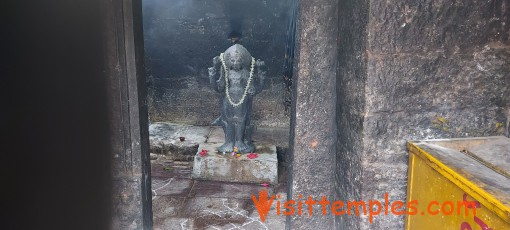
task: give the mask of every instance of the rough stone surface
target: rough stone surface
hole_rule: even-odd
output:
[[[255,230],[262,229],[283,229],[285,225],[283,216],[277,216],[273,207],[265,221],[262,222],[251,199],[246,199],[203,197],[196,197],[184,199],[184,197],[162,196],[154,200],[154,229],[166,230],[169,229],[227,229],[251,229]]]
[[[339,128],[337,159],[337,195],[342,199],[381,199],[386,192],[391,200],[406,200],[407,152],[405,144],[407,140],[419,139],[483,136],[508,134],[510,67],[508,16],[508,4],[503,1],[401,1],[393,2],[375,1],[346,1],[341,12],[339,35],[345,42],[340,41],[338,81],[337,123]],[[367,217],[337,217],[337,227],[352,229],[403,229],[404,216],[387,215],[378,217],[370,224]]]
[[[288,25],[290,1],[251,1],[247,0],[203,1],[175,0],[170,5],[167,1],[157,0],[143,0],[145,63],[150,91],[148,101],[151,121],[170,121],[198,125],[209,125],[219,114],[219,97],[208,84],[207,69],[212,63],[211,59],[233,44],[227,39],[230,32],[235,31],[242,33],[240,44],[246,47],[255,58],[266,61],[268,74],[263,92],[258,95],[253,105],[253,123],[258,125],[278,127],[289,126],[289,117],[285,113],[285,107],[283,101],[284,91],[283,68],[287,27]]]
[[[154,229],[164,230],[171,229],[284,229],[286,217],[276,214],[276,204],[272,205],[266,220],[262,222],[251,198],[252,194],[258,196],[259,191],[267,190],[269,194],[280,195],[281,199],[286,198],[286,193],[281,191],[286,187],[286,170],[280,170],[279,181],[278,185],[270,185],[266,188],[259,183],[238,183],[215,181],[195,180],[191,178],[192,162],[167,160],[164,156],[152,161],[152,198],[154,218]]]
[[[149,133],[151,156],[151,160],[155,160],[161,158],[165,160],[183,160],[192,161],[194,154],[197,152],[199,143],[224,143],[224,136],[222,128],[217,126],[206,126],[208,127],[186,125],[167,122],[157,122],[149,125]],[[278,158],[279,162],[285,165],[288,164],[289,129],[278,127],[255,127],[253,135],[253,143],[258,144],[272,144],[276,145]],[[182,142],[179,139],[180,136],[184,136],[186,141]]]
[[[363,138],[362,134],[365,105],[366,57],[365,47],[367,38],[366,27],[368,20],[368,0],[361,1],[339,1],[339,34],[338,43],[339,53],[337,75],[337,98],[336,119],[338,131],[337,132],[337,152],[336,156],[335,191],[336,199],[345,201],[354,200],[361,200],[361,177],[362,173],[361,160],[362,146]],[[340,215],[335,217],[336,219],[335,224],[337,229],[359,229],[360,218],[357,216]]]
[[[384,1],[371,0],[369,14],[370,20],[368,28],[370,33],[370,40],[368,46],[370,52],[392,54],[398,53],[425,52],[434,52],[439,51],[447,53],[471,53],[473,49],[494,41],[509,42],[508,3],[500,0],[493,0],[485,1],[479,0],[457,1],[440,0],[436,1],[431,0],[419,1],[414,0]]]
[[[167,155],[169,159],[178,160],[190,160],[197,151],[199,144],[205,142],[210,132],[210,128],[205,126],[194,126],[163,122],[150,124],[149,129],[150,148],[152,153]],[[180,141],[180,137],[185,137],[184,141]]]
[[[286,167],[290,161],[289,151],[289,134],[290,130],[287,128],[279,128],[259,127],[255,127],[255,130],[253,134],[253,144],[272,144],[276,145],[277,151],[278,162]],[[223,131],[220,127],[211,127],[211,132],[208,137],[207,142],[210,143],[219,143],[223,142],[224,138]]]
[[[288,199],[299,200],[300,195],[306,197],[311,196],[315,199],[325,196],[331,201],[334,196],[335,149],[336,137],[335,110],[336,96],[335,92],[337,56],[338,1],[326,0],[313,0],[309,1],[300,1],[297,25],[296,61],[297,69],[294,75],[294,96],[291,139],[290,149],[293,154],[290,173]],[[288,216],[287,229],[329,229],[334,225],[333,215],[315,214],[311,216],[305,215],[301,216],[297,215]]]
[[[193,182],[191,179],[171,178],[170,179],[153,177],[152,180],[152,186],[153,184],[152,192],[153,196],[163,196],[168,195],[185,196],[190,192]]]
[[[151,162],[151,167],[152,171],[151,172],[152,178],[156,178],[156,180],[160,180],[162,178],[172,178],[187,179],[191,179],[192,162],[188,161],[176,161],[165,159],[165,156]]]
[[[215,151],[222,143],[206,143],[199,146],[199,150],[208,150],[207,155],[203,157],[197,153],[194,159],[194,163],[192,177],[198,179],[202,179],[220,181],[236,182],[269,183],[274,184],[278,183],[278,163],[276,151],[276,146],[272,145],[256,145],[256,152],[259,157],[252,159],[248,158],[246,153],[237,158],[227,153],[224,155]]]
[[[192,189],[189,195],[196,197],[203,197],[222,198],[226,197],[238,199],[251,199],[251,196],[261,189],[261,184],[243,183],[238,183],[224,182],[201,180],[196,180]],[[269,190],[268,194],[272,194],[274,192]]]

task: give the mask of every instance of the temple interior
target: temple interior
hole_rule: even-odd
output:
[[[290,120],[290,90],[286,84],[292,73],[291,57],[294,44],[288,42],[294,36],[292,2],[291,0],[279,1],[174,1],[171,5],[164,1],[146,0],[143,3],[143,17],[145,65],[149,91],[148,102],[151,121],[168,121],[193,125],[209,125],[218,115],[219,96],[209,84],[207,68],[213,65],[212,59],[224,51],[235,42],[246,47],[253,57],[265,61],[267,68],[267,75],[263,92],[254,101],[253,120],[258,126],[271,127],[288,127]]]
[[[278,163],[278,181],[270,186],[270,192],[287,198],[287,169],[290,126],[292,66],[295,30],[296,1],[176,1],[172,4],[153,0],[144,0],[143,13],[145,72],[148,90],[148,111],[151,124],[149,128],[151,148],[154,229],[167,229],[180,224],[187,229],[238,227],[256,229],[268,227],[282,230],[285,226],[285,217],[272,218],[264,223],[257,221],[258,216],[255,206],[250,204],[251,195],[256,193],[266,181],[254,182],[228,182],[208,179],[198,180],[191,178],[194,155],[204,148],[205,144],[217,140],[221,143],[225,142],[224,133],[220,126],[211,124],[220,115],[221,93],[217,92],[209,81],[208,68],[213,66],[213,58],[235,44],[241,44],[256,59],[265,61],[265,76],[261,92],[253,97],[251,120],[253,127],[253,140],[255,145],[271,144],[276,147]],[[180,136],[187,138],[184,142],[174,142]],[[212,209],[201,203],[216,203]],[[175,168],[174,172],[166,172],[164,168]],[[172,212],[164,211],[172,208]]]
[[[368,0],[47,0],[34,2],[10,1],[4,2],[3,55],[1,128],[4,151],[0,176],[4,185],[1,190],[2,229],[406,229],[510,229],[510,4],[508,0],[396,0],[390,1]],[[225,52],[235,44],[242,45],[253,58],[240,51]],[[466,213],[454,204],[476,211]]]

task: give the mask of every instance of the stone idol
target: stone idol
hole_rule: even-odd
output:
[[[218,56],[213,58],[213,66],[208,68],[210,83],[215,90],[222,94],[221,105],[221,115],[212,124],[222,126],[225,136],[225,143],[216,149],[220,152],[233,152],[235,146],[238,153],[249,153],[255,151],[255,147],[252,143],[252,138],[253,126],[251,120],[252,103],[254,96],[262,91],[265,75],[265,63],[260,60],[255,60],[244,46],[238,44],[234,44]]]

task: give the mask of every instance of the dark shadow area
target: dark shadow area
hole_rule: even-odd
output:
[[[0,218],[2,229],[108,229],[111,216],[111,190],[110,165],[105,76],[103,72],[104,63],[101,36],[101,19],[99,1],[65,1],[51,0],[26,3],[15,1],[2,2],[2,80],[0,94],[2,107],[0,117],[2,155],[0,177],[2,184],[0,191],[2,213]]]

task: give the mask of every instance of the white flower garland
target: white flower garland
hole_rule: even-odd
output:
[[[221,60],[224,71],[224,76],[226,84],[226,96],[229,102],[233,107],[237,107],[243,103],[247,95],[249,86],[253,78],[254,69],[255,63],[255,58],[252,57],[251,64],[250,75],[245,88],[242,96],[239,102],[238,103],[234,103],[230,95],[229,90],[229,86],[228,73],[224,58],[224,53],[220,53],[220,60]]]

